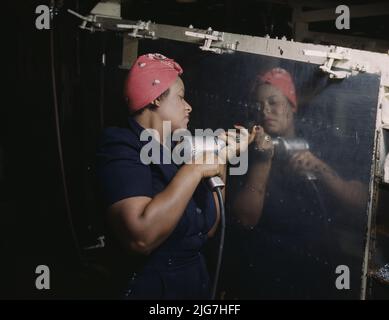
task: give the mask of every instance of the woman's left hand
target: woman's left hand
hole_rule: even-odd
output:
[[[245,127],[238,125],[234,125],[235,129],[238,129],[238,132],[230,130],[218,136],[218,138],[222,140],[226,143],[226,147],[222,149],[219,155],[222,159],[226,159],[226,162],[230,161],[234,157],[238,156],[244,152],[248,149],[248,145],[254,141],[256,132],[253,130],[250,134]]]
[[[290,166],[292,170],[301,175],[303,175],[310,172],[315,174],[319,174],[325,165],[323,161],[322,161],[314,155],[309,151],[300,151],[302,152],[298,152],[292,156],[289,162]]]

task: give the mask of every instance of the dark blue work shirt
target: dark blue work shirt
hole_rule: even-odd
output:
[[[127,287],[126,296],[136,298],[174,299],[179,298],[208,298],[209,281],[207,271],[200,251],[207,239],[207,234],[216,221],[216,209],[212,193],[202,181],[195,191],[175,229],[167,239],[146,258],[137,277],[132,277],[130,283]],[[129,116],[129,128],[123,128],[110,127],[104,130],[97,153],[97,174],[103,197],[107,207],[125,198],[140,196],[153,197],[164,190],[180,168],[173,163],[169,164],[152,163],[148,165],[143,163],[140,157],[141,149],[149,142],[140,140],[141,131],[145,129]],[[163,147],[159,145],[162,162]],[[169,211],[163,214],[169,215]]]

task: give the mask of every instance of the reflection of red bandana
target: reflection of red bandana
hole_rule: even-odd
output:
[[[289,72],[284,69],[280,68],[274,68],[264,74],[258,75],[257,80],[261,83],[266,83],[271,85],[275,87],[279,90],[288,98],[296,112],[297,110],[297,99],[296,95],[295,88],[292,78]]]
[[[153,54],[146,54],[141,56],[135,61],[128,74],[126,81],[125,80],[124,93],[125,97],[128,98],[128,106],[131,112],[134,112],[146,106],[158,97],[169,88],[183,71],[180,65],[173,60],[166,57],[161,54],[155,53]]]

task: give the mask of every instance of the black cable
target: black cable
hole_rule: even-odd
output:
[[[59,159],[63,190],[65,201],[66,211],[72,238],[73,242],[75,248],[80,262],[83,262],[82,257],[76,234],[73,223],[69,199],[68,190],[65,172],[64,165],[62,146],[62,141],[60,131],[59,117],[58,104],[57,92],[56,81],[55,64],[54,43],[54,31],[53,20],[51,21],[50,36],[50,45],[51,67],[52,88],[53,92],[53,105],[54,109],[55,125],[57,144],[57,148]]]
[[[105,63],[106,55],[106,36],[104,32],[101,36],[102,36],[101,45],[101,59],[100,64],[101,62],[100,69],[100,96],[99,109],[99,113],[100,129],[101,131],[104,127],[104,121],[105,123],[104,114],[105,93],[105,69],[106,61]]]
[[[216,292],[218,283],[219,276],[222,260],[225,232],[225,211],[221,189],[222,188],[218,187],[215,189],[216,191],[219,204],[221,220],[221,231],[219,248],[218,257],[216,268],[214,283],[212,291],[212,300],[215,300],[216,296]]]

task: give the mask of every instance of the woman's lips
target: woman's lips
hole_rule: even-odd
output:
[[[272,119],[265,119],[265,124],[272,124],[276,123],[276,120]]]

